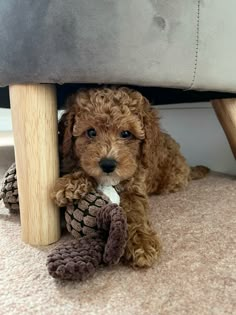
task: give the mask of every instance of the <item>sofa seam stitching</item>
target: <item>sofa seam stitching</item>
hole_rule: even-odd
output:
[[[198,63],[199,51],[199,46],[200,28],[200,0],[198,0],[197,11],[197,18],[196,31],[195,48],[195,54],[194,67],[192,80],[190,85],[188,89],[186,90],[191,90],[193,87],[195,83],[197,72]]]

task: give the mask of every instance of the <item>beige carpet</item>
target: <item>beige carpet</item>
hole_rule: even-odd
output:
[[[152,197],[150,201],[152,210],[151,217],[154,226],[159,233],[163,247],[160,261],[152,268],[148,270],[133,270],[123,266],[118,266],[99,270],[95,277],[83,283],[63,282],[56,281],[49,276],[45,267],[46,256],[52,247],[36,248],[23,244],[20,239],[20,230],[19,215],[9,215],[7,210],[0,206],[0,314],[58,314],[135,315],[175,315],[236,314],[236,178],[213,174],[207,178],[193,182],[187,190],[166,196]],[[2,164],[0,159],[0,172],[3,172]],[[9,155],[7,162],[10,163]]]

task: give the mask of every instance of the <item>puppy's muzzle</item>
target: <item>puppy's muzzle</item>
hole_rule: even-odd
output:
[[[115,169],[117,165],[117,161],[113,159],[104,158],[100,160],[99,164],[104,173],[112,173]]]

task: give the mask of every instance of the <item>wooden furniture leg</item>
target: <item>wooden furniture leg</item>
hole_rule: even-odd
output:
[[[232,98],[234,99],[219,99],[213,100],[211,101],[212,105],[221,124],[224,130],[235,158],[236,158],[236,98]]]
[[[28,84],[26,85],[11,85],[9,89],[10,91],[10,98],[14,139],[19,197],[22,237],[23,241],[32,245],[46,245],[57,241],[60,236],[60,227],[59,212],[57,208],[50,199],[50,190],[56,179],[59,175],[59,168],[57,142],[57,117],[56,94],[54,85],[36,84]]]

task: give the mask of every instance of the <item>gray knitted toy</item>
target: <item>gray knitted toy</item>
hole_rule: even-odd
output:
[[[75,240],[70,241],[59,246],[48,256],[47,263],[49,274],[55,278],[71,280],[84,280],[92,276],[95,272],[100,264],[104,264],[108,265],[118,263],[124,253],[127,237],[127,223],[122,208],[116,204],[111,202],[107,196],[101,191],[93,191],[80,200],[74,200],[73,204],[68,206],[65,213],[66,224],[68,230],[75,238]]]
[[[92,276],[101,263],[108,265],[118,263],[124,252],[127,238],[127,225],[126,218],[121,207],[119,207],[119,197],[113,187],[98,187],[98,191],[92,191],[80,200],[76,200],[65,209],[65,217],[67,230],[72,234],[75,239],[67,242],[60,245],[49,254],[47,260],[47,267],[50,275],[55,278],[73,280],[84,280]],[[12,212],[19,211],[19,203],[17,183],[16,167],[14,163],[7,171],[3,179],[2,186],[0,190],[0,199],[2,199],[6,207]]]
[[[15,213],[19,211],[19,204],[18,191],[17,182],[16,167],[14,162],[7,171],[3,177],[2,186],[0,189],[0,200],[2,199],[6,208],[8,208],[11,213]]]

